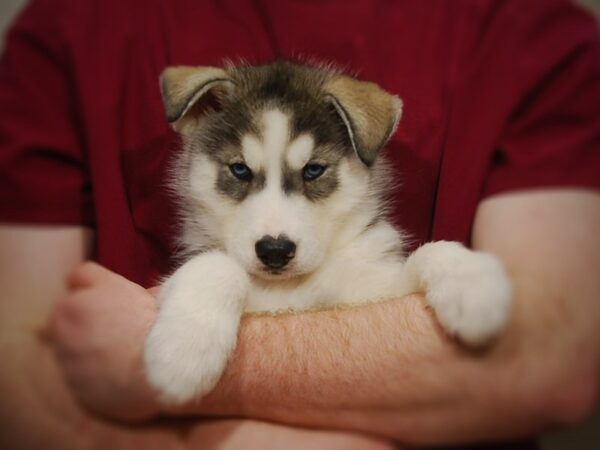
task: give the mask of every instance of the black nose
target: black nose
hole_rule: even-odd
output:
[[[255,243],[255,251],[258,258],[270,269],[280,269],[286,266],[295,255],[296,247],[295,243],[289,240],[286,236],[281,235],[276,239],[270,236],[265,236]]]

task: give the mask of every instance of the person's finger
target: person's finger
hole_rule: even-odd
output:
[[[80,330],[89,328],[90,306],[88,302],[83,301],[83,291],[80,293],[71,294],[57,302],[40,334],[46,341],[56,345],[62,345],[66,342],[69,342]]]
[[[67,280],[69,289],[74,290],[80,289],[92,286],[94,284],[113,277],[117,275],[94,261],[87,261],[77,266],[73,271],[72,271]]]

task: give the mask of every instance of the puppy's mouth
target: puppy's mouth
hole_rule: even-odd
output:
[[[272,279],[285,279],[293,277],[296,273],[288,267],[276,268],[272,268],[265,266],[261,270],[262,274],[267,278]]]
[[[261,264],[261,265],[251,270],[251,274],[257,277],[267,281],[274,281],[285,280],[293,278],[299,274],[294,270],[292,266],[287,266],[279,268],[274,268],[266,266]]]

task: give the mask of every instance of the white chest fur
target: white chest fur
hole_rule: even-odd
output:
[[[286,281],[268,281],[255,277],[251,277],[246,309],[247,312],[274,311],[290,309],[299,311],[313,308],[344,304],[348,305],[401,297],[418,289],[417,285],[406,277],[403,269],[405,259],[402,253],[402,237],[387,221],[382,220],[370,228],[336,243],[337,247],[315,272]]]

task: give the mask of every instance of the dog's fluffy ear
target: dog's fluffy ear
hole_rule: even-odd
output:
[[[210,93],[218,100],[222,100],[226,96],[230,94],[233,88],[233,82],[230,76],[224,69],[212,67],[196,67],[178,66],[165,68],[160,77],[160,87],[167,118],[177,132],[184,133],[195,126],[199,115],[202,113],[201,108],[195,108],[205,96]]]
[[[325,83],[324,88],[328,99],[333,105],[346,126],[353,147],[358,157],[368,166],[372,165],[379,151],[388,141],[395,131],[401,116],[402,108],[402,102],[399,98],[388,93],[375,84],[370,82],[360,81],[344,75],[337,75]]]

